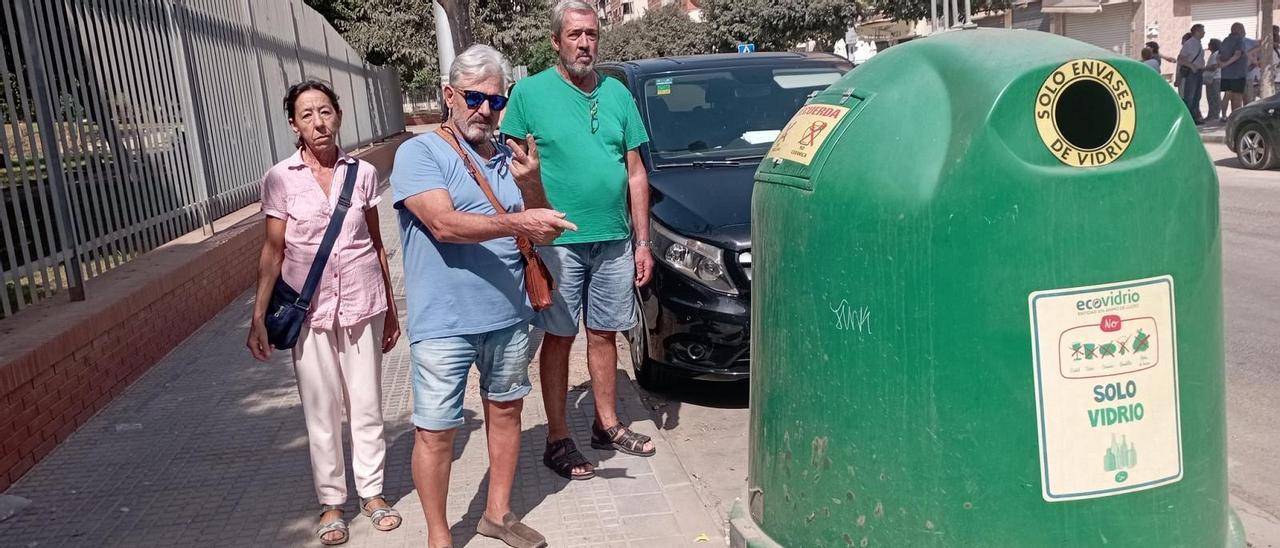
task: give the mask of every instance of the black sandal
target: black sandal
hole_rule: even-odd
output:
[[[615,450],[632,456],[648,457],[656,454],[656,447],[646,452],[642,449],[646,443],[651,441],[650,437],[633,432],[627,425],[620,423],[606,430],[602,430],[597,422],[593,421],[591,446],[596,449],[605,450]]]
[[[554,442],[548,441],[544,452],[543,461],[545,465],[560,476],[570,480],[585,480],[595,477],[594,469],[578,474],[573,474],[573,469],[582,466],[591,466],[591,464],[576,447],[571,438],[565,438]]]

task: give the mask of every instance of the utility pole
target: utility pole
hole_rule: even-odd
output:
[[[433,5],[433,10],[438,49],[440,81],[441,87],[448,82],[450,68],[455,55],[455,46],[451,29],[451,23],[442,2],[448,0],[434,0]]]
[[[439,59],[439,69],[442,89],[444,84],[448,83],[449,71],[455,55],[473,44],[474,40],[471,30],[469,6],[471,0],[433,0],[433,4]],[[448,109],[443,100],[443,92],[440,96],[441,111],[444,118],[448,117]]]
[[[1276,0],[1260,0],[1261,15],[1259,32],[1261,33],[1259,62],[1261,73],[1261,97],[1265,98],[1274,95],[1277,91],[1275,84],[1276,74],[1276,43],[1272,28],[1274,24],[1274,12],[1276,4]]]

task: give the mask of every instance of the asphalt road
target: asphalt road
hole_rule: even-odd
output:
[[[1280,282],[1280,171],[1258,172],[1243,170],[1225,145],[1211,144],[1206,147],[1218,170],[1221,190],[1228,389],[1229,468],[1233,506],[1242,517],[1251,545],[1260,548],[1280,548],[1280,439]],[[737,497],[743,494],[746,482],[749,408],[747,383],[692,382],[662,394],[641,391],[654,418],[694,480],[705,503],[714,507],[726,519]]]

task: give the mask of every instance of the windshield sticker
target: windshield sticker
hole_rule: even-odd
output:
[[[1033,292],[1029,295],[1043,499],[1049,502],[1105,497],[1157,487],[1179,481],[1183,475],[1174,304],[1174,282],[1170,276],[1092,286]]]
[[[664,79],[660,79],[655,81],[656,87],[656,94],[660,96],[663,95],[668,95],[671,93],[672,79],[670,78],[666,78]]]
[[[849,112],[850,108],[834,105],[812,104],[804,107],[797,112],[775,141],[766,158],[789,160],[808,166],[812,162],[813,157],[839,122]]]

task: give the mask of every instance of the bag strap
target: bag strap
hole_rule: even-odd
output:
[[[296,302],[300,306],[305,309],[309,309],[313,297],[326,267],[329,255],[341,230],[344,218],[351,205],[351,197],[353,193],[359,166],[358,160],[354,163],[346,163],[345,172],[345,179],[336,205],[303,287]]]
[[[449,144],[460,157],[467,170],[486,196],[496,211],[496,215],[506,214],[506,210],[499,200],[482,172],[478,169],[470,156],[462,147],[453,128],[446,122],[438,127],[436,132],[445,142]],[[517,247],[526,259],[530,259],[534,251],[532,243],[526,238],[522,236],[515,236]]]

